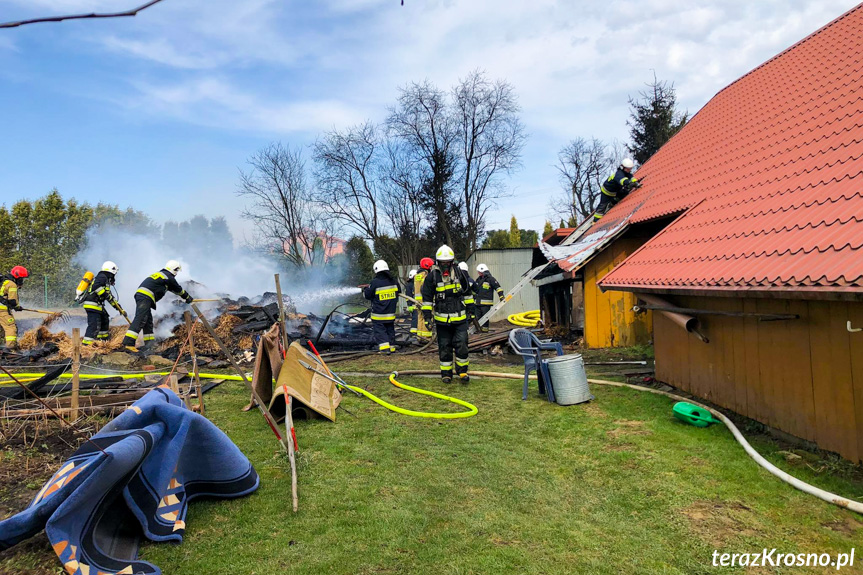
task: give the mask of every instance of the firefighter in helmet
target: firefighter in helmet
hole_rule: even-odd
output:
[[[434,259],[427,257],[420,259],[420,269],[414,278],[414,287],[415,297],[418,301],[420,306],[422,306],[422,287],[426,277],[434,264]],[[426,322],[422,313],[417,313],[417,330],[416,334],[418,338],[432,338],[431,324]]]
[[[387,263],[383,260],[377,260],[373,266],[375,276],[371,283],[364,287],[364,297],[371,301],[371,315],[374,339],[379,352],[391,353],[395,351],[395,324],[397,302],[400,289],[398,284],[391,274]]]
[[[18,333],[16,321],[11,312],[16,311],[22,311],[18,291],[23,285],[25,278],[30,277],[27,269],[20,265],[12,268],[9,273],[0,277],[0,329],[4,332],[6,348],[10,350],[18,350]]]
[[[429,322],[434,318],[436,328],[442,381],[447,384],[453,380],[453,359],[455,363],[455,372],[461,382],[469,383],[468,326],[468,318],[465,300],[472,298],[466,275],[454,263],[454,252],[449,246],[443,245],[438,250],[436,256],[436,264],[432,267],[424,281],[422,288],[422,308],[425,321]]]
[[[416,307],[416,304],[412,301],[408,300],[406,310],[410,315],[411,321],[410,333],[413,339],[417,334],[417,329],[418,322],[417,315],[419,312]],[[408,272],[407,280],[405,283],[405,295],[412,298],[416,299],[415,290],[415,283],[414,281],[417,274],[417,270],[413,269]]]
[[[602,218],[610,209],[628,195],[629,192],[641,186],[640,182],[631,175],[634,167],[634,161],[630,158],[625,158],[617,169],[615,174],[608,177],[606,181],[602,183],[601,190],[600,199],[593,217],[595,222]]]
[[[475,289],[478,301],[478,310],[477,315],[481,318],[492,308],[495,303],[494,298],[497,297],[498,301],[503,301],[504,297],[504,292],[498,281],[492,276],[488,267],[486,264],[480,263],[476,268],[478,276],[475,283]],[[489,322],[487,321],[481,325],[481,330],[486,333],[489,329]]]
[[[117,265],[112,261],[105,261],[100,271],[89,285],[86,292],[82,295],[81,300],[87,315],[87,328],[81,344],[86,345],[91,345],[97,341],[106,341],[109,337],[109,330],[110,318],[105,308],[106,303],[112,306],[120,314],[125,316],[125,312],[114,296],[112,291],[118,270]]]
[[[169,260],[164,268],[146,278],[140,285],[135,294],[136,310],[135,316],[123,340],[123,344],[128,351],[137,351],[135,345],[140,333],[143,329],[143,338],[145,347],[155,341],[154,326],[152,313],[157,304],[169,290],[177,295],[187,303],[192,303],[193,297],[185,291],[175,278],[182,269],[181,264],[175,260]]]

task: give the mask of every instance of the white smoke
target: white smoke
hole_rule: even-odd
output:
[[[293,300],[299,311],[306,313],[326,313],[333,299],[345,298],[361,292],[358,288],[337,285],[333,269],[316,273],[290,274],[278,269],[277,263],[257,255],[244,253],[233,250],[216,253],[207,253],[193,244],[181,250],[173,249],[162,243],[159,238],[128,232],[118,228],[88,231],[87,247],[76,255],[76,262],[94,273],[99,272],[104,261],[112,261],[118,265],[115,292],[121,304],[132,318],[135,310],[134,293],[145,278],[165,267],[166,262],[172,259],[178,260],[183,268],[176,278],[180,285],[188,288],[190,279],[205,287],[195,286],[188,290],[197,298],[210,298],[225,296],[235,299],[245,296],[253,300],[266,292],[276,292],[274,274],[280,272],[282,292]],[[158,322],[165,316],[186,308],[172,305],[178,298],[169,292],[158,304],[154,315],[157,325],[157,337],[166,337],[177,322]],[[214,310],[217,304],[201,304],[202,312]]]

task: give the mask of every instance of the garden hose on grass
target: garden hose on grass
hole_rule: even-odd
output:
[[[379,398],[367,391],[359,387],[347,385],[348,388],[360,393],[382,406],[397,413],[414,417],[441,419],[452,419],[472,417],[478,413],[477,408],[473,405],[460,399],[406,385],[397,381],[398,372],[392,372],[389,377],[389,381],[397,387],[416,393],[433,397],[451,402],[466,407],[469,411],[453,413],[436,413],[415,411],[402,408],[391,404]]]
[[[536,327],[541,320],[540,314],[540,310],[534,310],[530,311],[519,313],[509,315],[507,319],[511,324],[522,327]]]
[[[135,373],[116,375],[79,374],[79,378],[83,380],[91,380],[108,379],[118,377],[122,377],[125,379],[141,379],[149,375],[167,376],[172,374],[169,372],[143,372],[139,373]],[[199,377],[203,379],[222,379],[234,381],[243,381],[241,377],[237,375],[229,375],[200,373]],[[33,378],[26,381],[34,381],[44,376],[44,373],[13,373],[19,381],[23,383],[25,382],[24,378]],[[71,379],[74,375],[70,373],[64,373],[59,376],[60,379]],[[0,380],[0,385],[15,383],[10,379]]]

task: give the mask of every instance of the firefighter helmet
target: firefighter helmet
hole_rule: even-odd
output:
[[[482,263],[476,267],[476,271],[479,273],[484,273],[489,271],[489,269],[487,265]]]
[[[413,280],[415,277],[418,271],[413,269],[408,272],[408,278],[409,280]]]
[[[373,265],[373,269],[374,273],[378,273],[384,271],[389,271],[388,264],[383,260],[377,260]]]
[[[622,160],[621,165],[622,168],[630,170],[634,168],[634,161],[630,158],[626,158]]]
[[[458,267],[462,270],[466,272],[468,272],[468,267],[467,263],[462,261],[463,262],[459,262]]]
[[[118,271],[117,264],[112,261],[105,261],[102,266],[101,271],[107,272],[116,275]]]
[[[21,266],[14,266],[10,271],[10,273],[14,279],[23,279],[29,277],[29,272],[25,267]]]
[[[433,259],[429,257],[425,257],[420,260],[420,267],[424,270],[430,270],[434,264],[434,260],[431,260]]]
[[[452,249],[447,245],[443,245],[438,249],[436,253],[436,257],[437,261],[442,262],[450,262],[454,260],[454,253]]]
[[[176,260],[169,260],[165,265],[164,269],[165,269],[175,275],[182,271],[182,267],[180,263]]]

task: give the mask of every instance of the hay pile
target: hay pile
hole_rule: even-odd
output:
[[[223,314],[216,321],[212,322],[214,330],[218,336],[227,346],[230,351],[253,349],[254,344],[251,335],[245,334],[233,333],[233,329],[243,323],[242,319],[229,314]],[[194,326],[194,342],[197,353],[205,355],[221,355],[221,350],[204,326],[197,322]],[[172,332],[172,336],[161,343],[158,349],[163,352],[182,346],[186,341],[188,334],[185,322],[176,326]]]
[[[37,328],[27,332],[19,339],[19,344],[22,349],[32,349],[45,343],[55,343],[58,347],[58,352],[49,358],[49,360],[59,360],[72,358],[72,337],[63,332],[52,333],[44,324]],[[110,338],[106,341],[99,341],[91,345],[81,347],[81,358],[89,358],[98,354],[108,353],[122,348],[122,342],[127,326],[112,326],[110,330]]]

